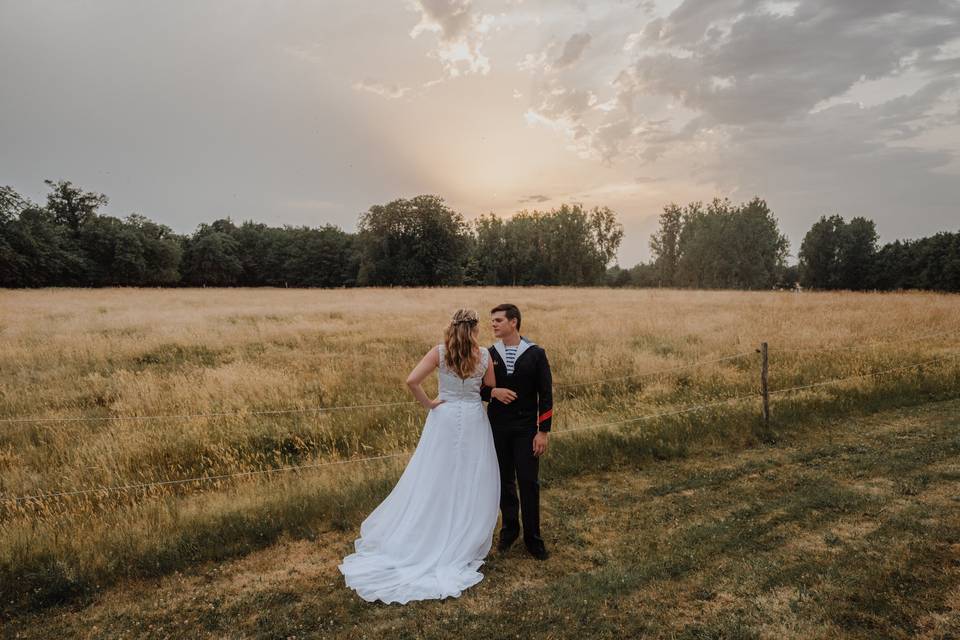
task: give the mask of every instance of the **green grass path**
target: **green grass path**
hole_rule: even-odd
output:
[[[680,460],[662,461],[543,483],[542,528],[553,555],[544,563],[528,557],[519,544],[501,557],[493,551],[483,569],[486,578],[458,599],[401,605],[367,604],[344,586],[335,564],[351,549],[356,530],[328,531],[312,540],[287,540],[238,560],[200,565],[175,575],[126,583],[103,592],[93,603],[52,609],[2,622],[2,637],[187,638],[585,638],[960,638],[960,399],[834,422],[783,436],[777,444],[736,452],[710,449]]]

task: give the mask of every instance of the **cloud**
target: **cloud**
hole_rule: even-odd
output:
[[[524,59],[517,63],[517,68],[522,71],[528,71],[535,72],[547,66],[547,51],[542,51],[536,54],[529,53],[525,55]]]
[[[591,37],[589,33],[575,33],[567,41],[559,58],[553,63],[553,67],[559,69],[570,66],[580,59],[584,51],[591,41]]]
[[[766,3],[753,0],[686,0],[644,43],[660,51],[640,56],[627,72],[641,92],[671,96],[687,107],[702,112],[709,122],[738,124],[782,120],[807,113],[821,101],[843,94],[861,79],[874,79],[904,72],[918,56],[927,61],[940,46],[955,37],[960,17],[960,4],[932,2],[911,5],[873,0],[848,0],[839,4],[830,0],[807,0],[797,3],[791,15],[768,12]]]
[[[356,90],[364,91],[376,94],[389,99],[395,99],[402,98],[413,90],[409,87],[400,87],[394,83],[383,83],[371,78],[366,78],[360,81],[356,82],[351,86]]]
[[[534,203],[541,203],[549,201],[551,198],[548,196],[538,194],[536,195],[530,195],[520,198],[517,202],[521,204]]]
[[[410,38],[416,38],[425,31],[436,33],[438,38],[438,46],[429,54],[438,59],[449,77],[455,77],[465,73],[487,74],[490,70],[489,58],[480,51],[495,18],[491,14],[479,15],[474,12],[471,0],[415,0],[412,5],[413,10],[420,12],[420,20],[410,32]]]
[[[622,49],[625,53],[633,50],[641,40],[643,34],[639,32],[635,32],[629,34],[624,42]]]
[[[876,221],[883,239],[916,237],[921,219],[927,229],[956,229],[956,203],[960,193],[957,176],[945,170],[956,154],[954,149],[923,148],[914,144],[890,143],[904,132],[923,125],[929,104],[941,95],[938,90],[928,86],[916,94],[869,107],[848,103],[835,105],[802,119],[780,124],[764,123],[754,127],[729,130],[721,143],[713,146],[710,161],[700,164],[692,176],[706,183],[735,186],[731,196],[744,199],[754,195],[773,196],[782,221],[792,237],[800,238],[815,218],[825,214],[840,213],[846,217],[863,215]]]
[[[877,0],[771,2],[764,0],[685,0],[669,15],[650,20],[644,28],[621,39],[617,55],[634,56],[606,87],[589,77],[565,78],[540,65],[534,109],[541,121],[552,121],[578,143],[581,153],[609,164],[620,156],[650,162],[670,151],[702,151],[727,138],[744,140],[737,132],[764,130],[763,123],[777,124],[807,120],[814,111],[848,99],[852,92],[874,92],[874,103],[895,100],[905,85],[897,79],[913,74],[914,85],[936,82],[938,87],[960,86],[960,50],[955,30],[960,21],[960,4],[942,0],[913,5]],[[916,134],[946,121],[946,114],[937,121],[929,119],[911,124],[900,135]],[[559,60],[576,59],[585,45],[571,37]],[[938,90],[925,106],[945,112],[946,92]],[[890,134],[876,122],[867,135],[873,139]],[[886,108],[896,110],[905,104],[896,100]],[[914,100],[925,100],[931,92],[919,92]]]

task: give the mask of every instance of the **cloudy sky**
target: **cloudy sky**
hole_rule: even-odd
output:
[[[821,214],[863,215],[876,220],[883,242],[960,228],[960,0],[804,0],[791,2],[748,0],[469,0],[177,1],[92,0],[88,2],[0,0],[0,182],[42,202],[47,178],[68,180],[111,197],[107,212],[120,217],[136,211],[185,233],[218,217],[310,226],[332,223],[353,231],[357,217],[371,205],[425,193],[438,194],[469,219],[488,211],[503,215],[570,202],[612,207],[625,225],[620,261],[625,266],[649,258],[648,239],[663,204],[726,196],[738,202],[759,195],[769,201],[796,253],[804,233]]]

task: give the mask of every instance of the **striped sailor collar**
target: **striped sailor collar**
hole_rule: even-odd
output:
[[[520,342],[518,346],[514,362],[518,361],[520,357],[525,351],[529,347],[534,345],[535,343],[521,336]],[[502,340],[499,340],[493,345],[503,360],[506,361],[506,355],[505,346]]]

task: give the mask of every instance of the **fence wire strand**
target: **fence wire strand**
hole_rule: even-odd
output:
[[[310,469],[327,466],[375,460],[409,455],[414,452],[409,450],[391,454],[316,463],[215,475],[132,484],[96,487],[51,493],[12,497],[0,497],[0,502],[21,502],[33,500],[44,500],[53,498],[151,488],[152,487],[184,484],[255,475]],[[577,431],[632,423],[645,420],[690,412],[705,408],[748,398],[757,398],[757,393],[738,396],[692,406],[678,410],[645,415],[622,420],[576,427],[557,431],[554,435],[559,435]]]
[[[633,374],[623,376],[572,383],[561,383],[553,384],[554,388],[569,388],[593,385],[619,381],[641,377],[646,377],[700,366],[708,364],[717,363],[755,355],[755,351],[749,351],[729,355],[714,359],[695,362],[664,369]]]
[[[897,339],[877,341],[860,345],[844,345],[828,347],[794,348],[781,348],[775,350],[779,353],[818,353],[845,350],[856,350],[874,348],[872,347],[896,344],[903,344],[960,333],[960,328],[955,328],[950,330],[944,331],[901,339]]]
[[[140,416],[99,416],[55,417],[41,418],[37,417],[7,418],[0,418],[0,424],[52,423],[110,421],[142,421],[172,419],[184,419],[214,417],[222,417],[330,412],[334,411],[391,407],[417,404],[417,401],[398,401],[394,402],[303,408],[225,412],[212,412],[181,414],[163,414]],[[553,388],[567,388],[599,384],[633,378],[649,376],[735,359],[755,354],[751,351],[734,354],[715,359],[698,361],[664,369],[611,378],[574,383],[555,383]]]
[[[860,374],[803,385],[793,387],[770,390],[767,394],[783,393],[813,388],[850,380],[863,378],[898,371],[920,367],[930,364],[934,364],[955,359],[960,356],[960,352],[945,357],[893,368]]]
[[[0,502],[13,503],[48,500],[57,498],[128,491],[158,487],[196,483],[250,476],[306,470],[330,466],[372,461],[410,455],[414,452],[408,450],[394,453],[368,457],[329,461],[300,465],[237,472],[207,476],[88,488],[20,496],[0,496]],[[606,427],[629,424],[658,418],[684,414],[712,407],[748,399],[760,399],[761,393],[755,392],[749,394],[736,396],[669,411],[637,416],[620,420],[568,428],[553,432],[558,435]],[[821,381],[814,383],[772,390],[768,394],[780,394],[808,389],[950,361],[960,357],[960,352],[948,356],[902,366]],[[236,413],[177,415],[85,418],[13,419],[0,420],[5,423],[16,422],[77,421],[99,419],[132,420],[227,415],[239,415]],[[244,415],[253,415],[368,408],[405,405],[413,403],[408,401],[300,409],[240,412]],[[610,379],[556,386],[579,386],[660,373],[752,355],[753,352],[743,352],[708,361],[701,361],[658,371]],[[883,344],[912,341],[956,332],[956,330],[899,341],[889,341]]]

